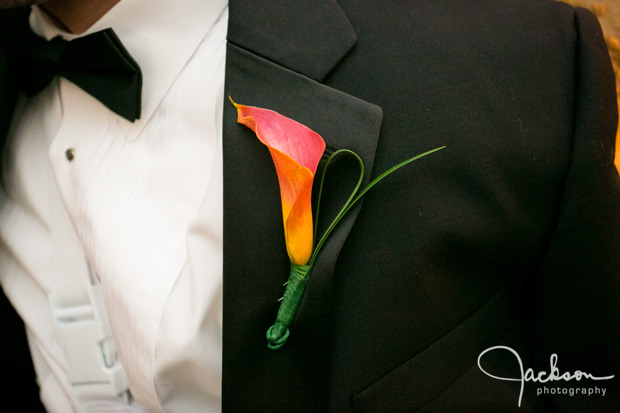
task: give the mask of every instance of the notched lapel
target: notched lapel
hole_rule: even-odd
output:
[[[323,376],[328,365],[329,311],[331,278],[336,260],[359,210],[352,210],[331,235],[314,266],[308,288],[291,330],[291,337],[287,345],[277,351],[266,350],[265,330],[273,323],[289,269],[283,233],[279,188],[274,166],[267,150],[249,129],[237,123],[236,109],[229,102],[225,102],[223,139],[224,159],[224,365],[223,385],[224,406],[230,408],[238,402],[241,407],[246,402],[237,390],[232,398],[228,389],[250,388],[266,395],[271,392],[280,400],[291,400],[291,409],[298,403],[301,394],[325,394],[320,388],[326,384]],[[274,110],[310,127],[322,136],[331,150],[346,148],[357,152],[366,164],[365,182],[369,180],[381,125],[382,112],[379,107],[326,86],[229,43],[227,52],[226,93],[239,103]],[[315,387],[315,391],[296,392],[297,386]],[[269,388],[263,388],[265,370],[269,372]],[[321,397],[306,402],[319,408]],[[341,190],[347,192],[352,189],[347,186]],[[252,399],[254,407],[261,403]]]
[[[356,35],[348,19],[334,0],[273,0],[261,2],[246,0],[238,0],[230,3],[230,12],[228,42],[238,46],[299,73],[320,81],[327,75],[340,60],[356,43]]]

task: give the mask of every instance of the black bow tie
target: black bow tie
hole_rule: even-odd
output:
[[[23,91],[29,96],[33,96],[44,88],[56,76],[62,76],[74,83],[97,99],[111,110],[131,121],[140,119],[142,76],[139,66],[129,54],[113,31],[108,29],[69,41],[56,37],[50,41],[46,41],[32,33],[25,21],[16,21],[22,19],[11,19],[10,23],[2,20],[3,43],[7,49],[9,62],[13,73]]]

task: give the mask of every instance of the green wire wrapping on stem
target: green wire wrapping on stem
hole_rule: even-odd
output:
[[[288,328],[294,317],[306,287],[308,280],[308,274],[311,268],[310,266],[291,263],[289,278],[286,287],[278,312],[275,323],[267,331],[266,335],[268,342],[268,348],[274,350],[282,347],[285,343],[290,333]]]

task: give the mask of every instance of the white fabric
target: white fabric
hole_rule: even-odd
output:
[[[9,138],[14,143],[9,153],[8,193],[0,211],[0,279],[3,289],[26,323],[43,402],[50,412],[106,409],[104,402],[82,405],[66,381],[67,359],[54,334],[51,308],[87,304],[88,262],[99,278],[114,341],[129,380],[130,391],[137,402],[152,411],[206,412],[219,410],[221,393],[222,201],[221,128],[227,12],[225,0],[122,0],[84,34],[112,27],[143,71],[142,118],[134,124],[122,119],[66,79],[55,79],[43,92],[30,99],[21,99]],[[69,39],[76,37],[59,32],[36,7],[30,21],[34,31],[48,39],[60,34]],[[66,156],[67,149],[73,149],[75,157],[71,162]]]

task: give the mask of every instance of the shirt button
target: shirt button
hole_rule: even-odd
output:
[[[72,148],[68,148],[65,153],[66,158],[70,163],[75,157],[75,150]]]

